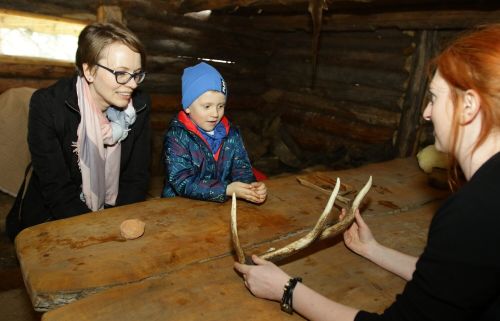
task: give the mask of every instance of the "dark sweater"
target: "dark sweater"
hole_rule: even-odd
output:
[[[354,321],[379,320],[413,320],[417,321],[432,320],[440,321],[453,320],[500,320],[500,152],[486,162],[474,175],[468,183],[446,201],[433,218],[430,227],[427,244],[417,263],[412,279],[407,284],[402,294],[397,295],[395,302],[380,315],[360,311]]]

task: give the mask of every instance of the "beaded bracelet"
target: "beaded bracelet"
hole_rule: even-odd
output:
[[[293,312],[293,291],[295,287],[298,282],[302,282],[302,278],[298,277],[297,277],[287,280],[289,281],[285,284],[284,289],[283,296],[281,302],[281,310],[287,313],[292,314]]]

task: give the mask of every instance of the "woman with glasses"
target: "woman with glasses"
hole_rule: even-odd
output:
[[[144,70],[146,57],[145,51],[140,41],[131,31],[120,25],[105,23],[95,23],[85,27],[79,37],[76,58],[77,75],[68,79],[62,79],[50,87],[36,91],[31,98],[29,114],[28,141],[32,159],[32,173],[26,188],[22,187],[7,220],[7,230],[12,239],[23,228],[44,222],[64,218],[102,209],[141,201],[145,199],[149,181],[150,145],[150,98],[137,88],[147,75]]]

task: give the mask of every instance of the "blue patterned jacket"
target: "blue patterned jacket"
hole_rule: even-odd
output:
[[[250,183],[256,181],[249,158],[238,130],[230,124],[225,116],[221,121],[225,126],[227,134],[218,150],[214,155],[196,126],[182,110],[172,121],[164,139],[164,145],[166,177],[162,197],[182,196],[195,199],[223,202],[227,199],[226,192],[227,185],[235,181]]]

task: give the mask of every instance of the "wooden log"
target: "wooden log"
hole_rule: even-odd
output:
[[[133,30],[140,30],[146,27],[146,31],[152,29],[148,27],[152,21],[158,21],[159,25],[153,22],[158,28],[162,28],[161,25],[168,26],[184,27],[193,28],[197,30],[205,30],[221,34],[234,34],[259,41],[268,40],[273,40],[267,33],[256,30],[250,30],[246,28],[236,27],[226,24],[224,18],[216,17],[213,22],[212,19],[195,19],[186,15],[180,14],[168,9],[164,11],[155,8],[156,4],[151,1],[141,2],[143,1],[135,1],[125,4],[123,2],[121,6],[131,24],[134,20],[140,22],[132,25]],[[148,19],[149,21],[142,21],[139,19]],[[165,2],[161,1],[160,8]]]
[[[406,90],[406,84],[409,76],[407,71],[402,69],[396,70],[386,70],[376,69],[372,66],[368,68],[363,68],[360,66],[338,66],[319,64],[316,76],[316,82],[341,82],[349,84],[365,85],[372,87],[392,89],[397,90],[402,92]],[[300,79],[303,81],[310,79],[312,70],[310,63],[305,62],[298,60],[293,61],[287,60],[278,60],[268,68],[270,74],[275,75],[288,75],[288,77]]]
[[[347,156],[344,163],[344,167],[355,167],[360,166],[374,162],[381,162],[389,160],[394,157],[394,148],[392,142],[384,142],[386,143],[372,144],[355,144],[346,146],[347,152]]]
[[[175,74],[180,75],[185,67],[196,64],[199,61],[193,57],[184,57],[176,55],[170,55],[166,53],[162,53],[158,55],[148,52],[147,59],[147,64],[146,69],[150,71],[154,71],[156,73],[171,73]]]
[[[176,114],[176,112],[172,113],[168,112],[156,112],[152,114],[151,119],[151,128],[156,131],[162,135],[167,130],[171,120]]]
[[[337,115],[344,118],[366,123],[366,124],[377,125],[394,128],[398,126],[400,114],[395,112],[390,111],[365,105],[364,106],[344,103],[335,101],[316,95],[297,92],[293,92],[274,89],[267,91],[263,97],[269,103],[275,104],[279,103],[287,107],[281,106],[281,110],[286,110],[290,104],[296,107],[301,108],[306,111],[313,110],[327,114]]]
[[[151,72],[147,74],[145,79],[143,83],[141,83],[141,87],[149,93],[158,93],[177,94],[181,92],[180,75],[176,75],[156,73]]]
[[[165,112],[174,113],[177,111],[181,110],[181,94],[161,94],[155,93],[157,94],[151,94],[152,106],[152,112]]]
[[[299,146],[295,142],[286,129],[285,126],[281,126],[277,134],[272,139],[272,153],[277,156],[280,161],[284,164],[292,168],[301,168],[305,167],[306,162],[305,162],[303,153]]]
[[[227,111],[234,110],[240,111],[241,110],[250,110],[254,112],[261,112],[265,111],[265,102],[262,96],[246,95],[241,94],[236,96],[229,95],[228,97],[226,109]]]
[[[0,77],[13,78],[33,78],[54,79],[72,76],[75,72],[74,64],[60,64],[48,62],[44,60],[38,61],[35,64],[35,59],[26,60],[26,63],[22,63],[22,58],[17,62],[6,62],[0,59]]]
[[[424,11],[405,11],[363,15],[335,15],[324,19],[324,30],[338,30],[344,28],[350,30],[361,29],[363,30],[381,28],[397,28],[402,30],[429,29],[466,29],[480,24],[495,23],[499,23],[500,10],[491,10],[487,11],[481,10],[426,10]]]
[[[230,1],[232,0],[217,0],[210,3],[210,10],[229,10],[234,11],[239,9],[239,7],[243,7],[251,6],[254,1],[244,0]],[[206,2],[201,0],[185,0],[180,2],[177,10],[184,13],[189,12],[195,12],[207,9]],[[297,0],[289,0],[285,3],[290,6],[297,5],[303,5],[305,1]],[[259,5],[264,6],[276,5],[276,2],[271,0],[263,0],[259,1]],[[279,5],[283,6],[283,2],[278,2],[278,7]]]
[[[269,43],[249,33],[242,34],[223,27],[220,22],[215,29],[211,24],[183,17],[170,17],[173,19],[158,20],[154,20],[139,16],[135,16],[130,19],[129,26],[131,30],[138,34],[148,49],[149,54],[164,53],[165,52],[178,55],[190,56],[190,52],[195,56],[199,57],[202,53],[207,52],[213,55],[215,50],[220,57],[230,60],[227,56],[234,51],[238,52],[237,56],[232,55],[233,59],[240,56],[244,57],[250,54],[252,55],[256,53],[269,55]],[[218,39],[218,44],[214,47],[212,41],[214,39]],[[154,36],[151,32],[151,29],[155,31]],[[220,38],[221,33],[225,36]],[[192,47],[192,52],[188,50]]]
[[[314,128],[336,136],[349,138],[355,140],[363,141],[367,143],[378,143],[392,141],[393,135],[395,130],[390,128],[379,126],[365,124],[348,119],[338,117],[334,115],[321,113],[313,111],[306,111],[302,109],[292,107],[287,109],[282,116],[283,123],[284,122],[298,126],[305,126],[309,128]]]
[[[397,153],[398,157],[407,157],[412,155],[416,155],[418,146],[417,131],[422,119],[422,113],[425,102],[425,97],[428,85],[428,78],[426,72],[426,68],[429,61],[437,53],[437,31],[423,31],[420,36],[420,43],[412,66],[411,73],[413,79],[410,82],[411,86],[408,90],[404,103],[404,107],[401,116],[396,143]]]
[[[322,29],[323,32],[332,31],[348,31],[346,30],[370,31],[385,28],[394,28],[402,30],[437,29],[466,29],[480,24],[495,23],[499,22],[500,10],[437,10],[384,12],[373,14],[338,14],[324,15]],[[289,16],[274,16],[264,15],[256,16],[251,19],[237,17],[231,18],[233,24],[245,25],[249,28],[264,31],[284,31],[288,32],[302,30],[310,32],[311,28],[310,17],[306,14],[302,15]]]
[[[394,152],[390,141],[375,143],[368,143],[348,137],[343,137],[331,135],[313,128],[298,127],[293,124],[288,124],[284,123],[283,126],[296,145],[300,147],[301,151],[301,158],[307,162],[305,166],[313,166],[319,164],[324,164],[333,167],[348,167],[359,166],[363,164],[368,163],[386,160],[393,157]]]
[[[121,8],[118,6],[104,5],[100,5],[97,9],[97,21],[100,22],[114,22],[114,21],[125,25],[126,23],[123,18],[123,14]]]
[[[177,75],[155,73],[152,72],[147,75],[145,80],[141,87],[148,92],[151,93],[173,94],[178,95],[181,91],[181,72]],[[221,71],[228,85],[229,90],[229,94],[231,97],[240,95],[247,96],[255,95],[257,96],[263,93],[267,89],[267,85],[264,79],[249,78],[227,75],[222,71]]]
[[[312,164],[315,162],[309,160],[311,155],[321,153],[325,161],[331,160],[333,158],[343,157],[346,154],[344,146],[346,145],[346,138],[338,137],[334,137],[333,135],[329,135],[312,128],[308,128],[298,127],[293,124],[288,124],[284,122],[282,127],[285,132],[292,138],[294,142],[300,149],[303,154],[305,154],[300,157],[309,163],[307,164]],[[340,149],[344,149],[339,156],[335,155]],[[348,142],[352,144],[352,141]]]
[[[327,50],[333,51],[338,50],[368,50],[378,52],[394,53],[395,52],[405,52],[415,44],[414,32],[389,29],[390,30],[382,29],[384,30],[364,31],[354,31],[334,32],[322,31],[320,51]],[[308,34],[298,33],[288,33],[286,34],[275,32],[276,42],[281,46],[288,48],[310,48],[311,39]]]
[[[372,106],[391,111],[398,112],[401,110],[404,92],[383,88],[377,88],[359,84],[348,84],[340,82],[325,82],[320,79],[315,85],[313,92],[318,94],[318,96],[328,99],[336,103],[343,102],[347,104]],[[282,89],[288,91],[299,91],[310,90],[308,84],[302,79],[295,79],[286,75],[270,74],[268,77],[268,82],[272,83],[274,88]]]
[[[37,88],[35,89],[48,87],[57,81],[57,79],[48,79],[26,78],[21,79],[17,78],[0,78],[0,93],[8,89],[13,88],[22,87]]]
[[[89,5],[84,2],[86,1],[75,1],[63,2],[63,4],[59,1],[43,1],[21,0],[12,1],[8,0],[0,0],[0,7],[4,9],[16,10],[36,14],[44,15],[52,17],[61,17],[78,20],[86,24],[96,20],[95,4]]]
[[[144,34],[138,34],[144,43],[148,51],[154,55],[164,54],[171,55],[184,56],[198,58],[204,58],[234,62],[254,61],[256,63],[263,63],[267,61],[270,56],[264,51],[255,51],[251,48],[239,47],[237,43],[220,43],[216,46],[212,45],[213,40],[209,39],[201,40],[196,42],[188,38],[180,39],[161,38],[157,36],[148,36]]]
[[[152,112],[176,112],[182,110],[181,101],[181,97],[180,93],[176,94],[163,94],[157,93],[151,94],[152,104]],[[228,97],[226,108],[226,112],[232,110],[259,110],[263,109],[264,101],[262,97],[248,96],[241,96],[243,95],[233,96],[232,95]]]
[[[205,21],[201,21],[181,16],[173,16],[168,19],[154,19],[133,15],[128,25],[134,32],[144,34],[150,34],[153,29],[156,35],[160,35],[167,38],[180,40],[188,38],[194,41],[201,41],[205,39],[217,39],[219,43],[236,43],[240,46],[250,48],[253,46],[257,51],[263,50],[267,47],[263,40],[271,40],[265,39],[258,33],[246,32],[242,33],[226,27],[220,23],[215,24]],[[219,36],[223,33],[224,37]]]
[[[318,55],[318,60],[321,65],[339,66],[352,65],[364,68],[373,68],[375,67],[382,70],[387,70],[391,71],[402,70],[406,63],[406,61],[409,57],[410,52],[383,52],[364,50],[352,50],[343,48],[333,49],[328,49],[322,48]],[[310,49],[297,47],[295,48],[282,48],[274,53],[273,58],[277,60],[292,59],[290,60],[302,59],[305,61],[309,61],[310,57]]]
[[[260,159],[266,154],[268,155],[269,147],[272,143],[270,139],[261,135],[260,131],[250,128],[244,123],[239,122],[238,119],[231,117],[230,120],[235,119],[235,124],[240,130],[242,138],[250,160],[254,167],[254,163]],[[268,170],[265,168],[259,168],[262,170]]]
[[[153,56],[153,60],[148,55],[147,68],[148,76],[157,77],[157,74],[161,74],[168,75],[168,77],[179,77],[179,81],[185,68],[189,67],[204,61],[214,66],[226,78],[233,78],[237,81],[251,80],[252,81],[260,80],[264,79],[266,74],[264,68],[254,68],[255,64],[250,64],[247,62],[239,61],[236,63],[226,63],[219,61],[215,61],[205,60],[195,57],[180,56],[176,57],[166,56],[161,57],[157,56]]]
[[[2,18],[2,27],[8,29],[25,28],[29,28],[30,31],[46,34],[57,35],[66,35],[77,36],[84,27],[86,23],[76,19],[71,19],[45,15],[36,14],[1,8],[0,11],[0,15]]]

